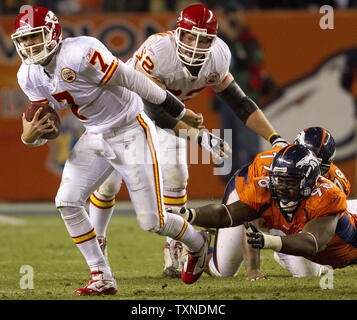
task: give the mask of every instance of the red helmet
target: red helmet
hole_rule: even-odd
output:
[[[11,36],[17,51],[23,62],[27,64],[35,63],[36,64],[44,62],[47,58],[57,50],[62,38],[62,32],[61,27],[55,14],[47,8],[41,7],[24,6],[25,9],[21,11],[15,21],[14,27],[15,31]],[[25,46],[24,38],[30,38],[38,35],[42,35],[42,41],[36,41],[33,44]]]
[[[194,66],[202,65],[208,58],[210,50],[211,51],[215,41],[218,25],[216,16],[210,9],[200,4],[192,5],[186,8],[181,12],[177,22],[177,26],[175,32],[177,48],[177,53],[179,60],[188,65],[196,65]],[[182,35],[187,32],[188,32],[196,36],[196,41],[194,46],[189,46],[182,41]],[[210,44],[208,48],[198,48],[200,37],[205,37],[210,40]]]

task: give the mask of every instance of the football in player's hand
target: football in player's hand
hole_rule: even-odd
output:
[[[49,119],[53,121],[54,123],[54,128],[55,130],[53,132],[47,133],[41,136],[41,138],[48,139],[54,139],[58,137],[60,133],[61,122],[58,114],[49,104],[39,103],[35,103],[27,106],[25,110],[25,117],[27,121],[32,121],[33,117],[37,110],[41,107],[43,108],[39,116],[39,120],[40,119],[48,113],[50,113],[51,114]]]

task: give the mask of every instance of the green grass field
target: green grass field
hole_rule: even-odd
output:
[[[73,294],[76,289],[87,284],[90,278],[88,268],[82,256],[70,238],[62,220],[59,215],[17,216],[26,222],[22,225],[0,224],[0,300],[142,300],[197,300],[289,300],[302,299],[315,300],[342,299],[346,300],[357,299],[357,287],[356,266],[334,271],[333,289],[320,289],[320,278],[314,277],[299,279],[294,278],[274,261],[272,251],[262,251],[261,269],[268,279],[253,282],[245,280],[243,266],[237,277],[225,279],[212,278],[205,273],[194,285],[185,285],[178,279],[169,279],[162,276],[162,266],[164,238],[140,229],[134,215],[125,215],[115,214],[111,220],[107,235],[109,244],[108,248],[110,262],[118,283],[118,292],[116,296],[78,297]],[[34,273],[34,289],[21,289],[20,282],[24,275],[20,270],[23,265],[32,266]]]

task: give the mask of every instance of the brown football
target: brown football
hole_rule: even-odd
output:
[[[34,115],[39,108],[42,107],[43,109],[40,114],[39,119],[40,119],[48,113],[50,113],[51,114],[50,119],[54,121],[54,125],[56,130],[53,132],[42,135],[41,138],[48,139],[54,139],[58,137],[60,133],[61,123],[60,118],[58,114],[49,104],[39,103],[35,103],[28,105],[25,110],[25,117],[27,121],[32,121]]]

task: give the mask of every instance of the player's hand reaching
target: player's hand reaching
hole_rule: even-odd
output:
[[[276,146],[284,147],[288,145],[289,145],[289,143],[279,135],[275,133],[270,137],[269,141],[271,144],[273,148],[278,147]]]
[[[33,121],[27,121],[25,117],[25,113],[23,113],[22,118],[23,129],[22,138],[24,141],[28,143],[32,143],[42,136],[44,134],[49,133],[54,131],[54,122],[49,119],[50,117],[50,113],[47,114],[40,119],[39,118],[42,108],[39,108],[36,112],[32,120]]]
[[[190,223],[192,223],[196,216],[196,213],[194,209],[192,207],[192,209],[184,207],[168,207],[167,209],[166,207],[166,212],[172,213],[180,216],[184,219],[188,221]]]
[[[197,114],[191,110],[186,108],[186,112],[182,119],[181,120],[193,128],[202,129],[204,128],[203,121],[203,115],[200,113]]]
[[[264,248],[265,241],[264,240],[264,234],[253,225],[253,224],[245,222],[244,225],[247,231],[247,233],[246,234],[249,239],[247,240],[248,244],[251,244],[253,248],[257,248],[261,249]]]
[[[203,149],[212,154],[213,158],[218,159],[224,158],[228,158],[228,154],[230,154],[233,152],[227,142],[211,133],[208,131],[203,129],[199,131],[196,141]]]

